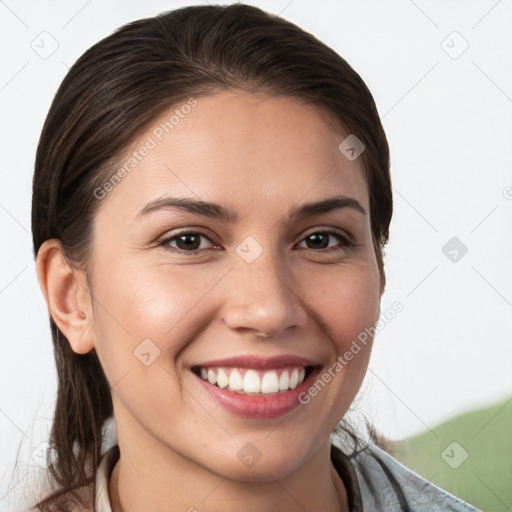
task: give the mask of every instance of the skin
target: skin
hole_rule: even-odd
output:
[[[222,511],[331,511],[348,510],[344,485],[330,463],[330,434],[352,403],[365,374],[371,349],[371,340],[317,396],[285,416],[271,419],[244,419],[218,405],[205,392],[190,366],[213,359],[249,354],[265,357],[288,354],[310,358],[329,368],[366,327],[375,325],[379,316],[381,281],[371,236],[368,190],[361,160],[349,161],[337,148],[347,134],[334,127],[320,111],[291,97],[274,97],[237,91],[197,97],[198,105],[103,199],[94,220],[94,239],[88,263],[90,290],[84,272],[69,266],[56,239],[45,242],[38,255],[38,277],[53,317],[77,354],[95,349],[111,386],[115,420],[121,457],[110,479],[109,492],[114,512],[178,510]],[[236,211],[240,218],[235,222],[210,218],[173,208],[163,208],[145,215],[137,216],[148,203],[166,196],[177,196],[214,202]],[[341,208],[298,220],[287,218],[291,208],[342,194],[357,200],[367,212],[366,216],[351,208]],[[179,239],[160,246],[160,240],[183,231],[201,231],[205,236],[193,254],[178,254]],[[144,366],[133,354],[143,339],[150,339],[162,351],[150,366]],[[249,235],[264,249],[260,256],[249,265],[235,249]],[[350,247],[332,234],[325,249],[309,242],[309,235],[333,229],[358,245]],[[261,459],[251,468],[241,463],[236,453],[249,441],[261,451]],[[176,106],[172,107],[132,144],[126,155],[139,148],[160,122],[169,118]]]

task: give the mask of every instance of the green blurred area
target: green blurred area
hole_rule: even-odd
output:
[[[406,466],[433,483],[486,512],[512,512],[512,397],[494,406],[464,414],[445,422],[434,429],[413,437],[393,443],[391,450],[392,455]]]

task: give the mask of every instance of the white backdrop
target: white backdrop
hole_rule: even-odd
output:
[[[337,50],[365,80],[375,98],[390,143],[395,210],[386,255],[387,287],[382,304],[383,313],[397,300],[404,308],[377,336],[369,372],[354,412],[365,412],[385,435],[396,439],[425,430],[458,413],[496,402],[511,395],[512,309],[512,30],[512,1],[462,1],[443,2],[403,0],[385,2],[278,0],[247,2],[292,20]],[[0,275],[0,511],[9,510],[9,478],[21,442],[20,463],[27,463],[31,450],[48,436],[56,389],[56,378],[46,308],[38,286],[31,249],[30,220],[31,182],[36,145],[50,103],[69,66],[94,43],[128,21],[197,2],[72,0],[68,1],[0,1],[2,52],[0,56],[1,154],[0,221],[2,240]],[[10,483],[11,487],[23,488],[25,472],[21,471]]]

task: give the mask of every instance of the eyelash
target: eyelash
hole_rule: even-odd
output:
[[[355,247],[357,245],[349,240],[346,236],[336,231],[328,229],[311,232],[300,241],[302,242],[308,238],[316,234],[330,235],[336,238],[342,243],[342,247],[330,247],[323,249],[309,249],[315,252],[337,252]],[[207,235],[199,231],[183,231],[183,232],[175,234],[160,241],[157,245],[165,247],[164,249],[181,254],[196,255],[200,253],[201,249],[185,250],[174,247],[170,247],[170,243],[182,236],[187,235],[191,235],[200,236],[206,238],[210,243],[215,244]],[[304,250],[309,248],[300,248]]]

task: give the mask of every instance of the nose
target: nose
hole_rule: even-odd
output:
[[[230,328],[242,332],[248,332],[260,337],[267,338],[274,337],[288,329],[304,326],[307,320],[307,311],[301,299],[299,287],[295,282],[289,269],[283,268],[283,263],[279,261],[277,257],[271,255],[269,251],[265,251],[255,262],[249,263],[242,260],[236,262],[231,274],[226,294],[228,298],[224,304],[222,314],[224,323]]]

